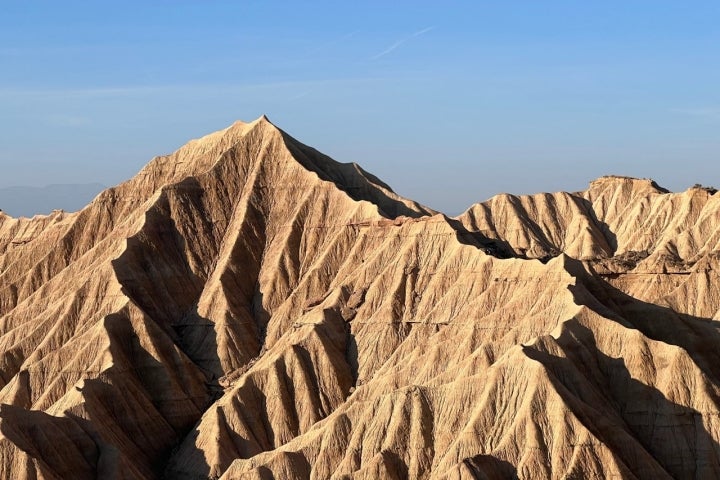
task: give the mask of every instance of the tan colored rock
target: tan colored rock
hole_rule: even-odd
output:
[[[583,192],[495,197],[452,219],[399,196],[356,164],[341,164],[301,144],[261,117],[190,142],[172,155],[156,158],[133,179],[101,194],[82,211],[17,220],[0,213],[0,478],[338,478],[715,478],[720,476],[720,333],[720,290],[716,277],[720,255],[720,196],[700,187],[673,195],[648,180],[604,176]]]

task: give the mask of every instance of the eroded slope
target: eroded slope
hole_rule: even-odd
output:
[[[717,196],[701,188],[671,195],[647,180],[600,178],[585,193],[496,197],[453,220],[394,194],[389,187],[354,164],[340,164],[293,139],[263,118],[195,140],[173,154],[155,159],[131,181],[102,193],[84,211],[25,220],[0,216],[0,467],[3,478],[367,478],[709,478],[720,476],[719,369],[717,320],[720,298],[715,279],[720,222]]]

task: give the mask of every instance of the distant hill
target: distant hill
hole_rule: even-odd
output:
[[[0,209],[7,214],[16,217],[24,216],[31,217],[37,214],[47,214],[56,208],[71,212],[79,210],[85,206],[99,193],[106,187],[96,182],[90,184],[59,184],[42,187],[19,186],[0,188]]]

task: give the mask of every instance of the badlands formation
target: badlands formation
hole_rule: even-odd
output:
[[[399,479],[610,478],[639,479],[720,478],[720,288],[720,194],[698,186],[682,193],[669,193],[651,181],[617,177],[598,178],[583,192],[523,196],[499,195],[453,219],[403,198],[355,164],[340,164],[291,138],[263,117],[190,142],[172,155],[154,158],[134,179],[103,192],[82,211],[16,219],[0,213],[0,479],[269,479]]]

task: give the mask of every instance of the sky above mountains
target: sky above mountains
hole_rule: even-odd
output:
[[[651,177],[671,190],[682,190],[697,182],[719,186],[720,61],[720,3],[712,1],[638,1],[630,2],[525,1],[429,2],[228,2],[224,1],[94,2],[3,2],[0,14],[0,186],[98,182],[110,186],[130,177],[154,156],[172,151],[190,139],[223,128],[238,119],[250,121],[265,113],[278,127],[341,162],[356,161],[391,185],[399,193],[453,215],[498,192],[524,193],[584,189],[590,179],[607,174]]]

